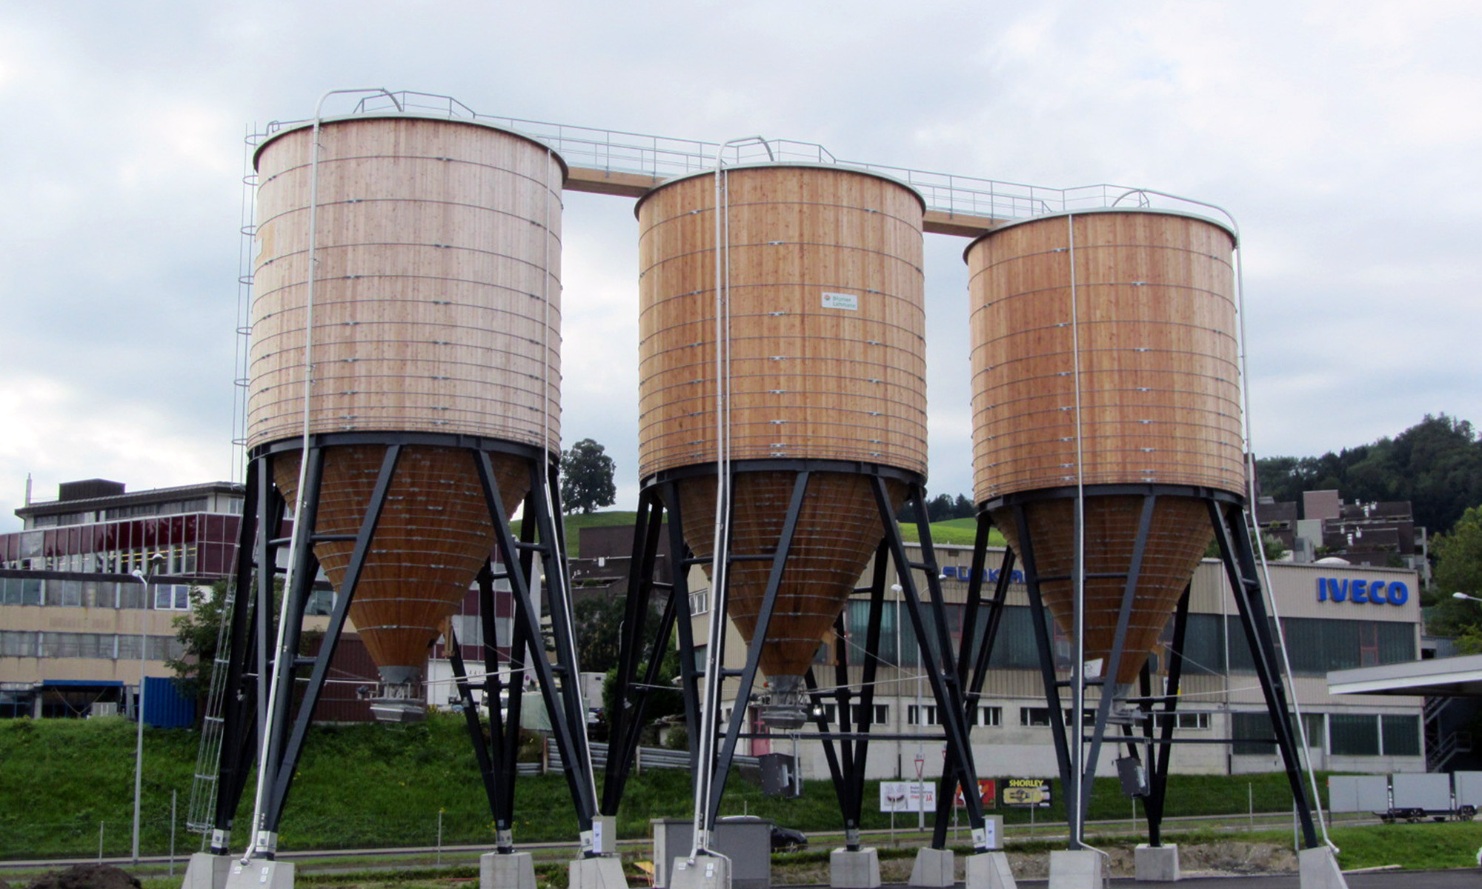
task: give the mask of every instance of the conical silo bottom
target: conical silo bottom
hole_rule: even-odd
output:
[[[884,534],[870,476],[835,472],[813,472],[810,477],[758,665],[776,688],[795,682],[811,667],[823,638],[830,631]],[[787,470],[738,472],[734,486],[730,551],[733,557],[771,555],[778,549],[798,472]],[[731,620],[749,645],[755,636],[771,569],[771,559],[732,561],[727,608]],[[698,557],[711,558],[714,546],[715,479],[700,477],[679,482],[685,538]],[[904,498],[904,487],[898,482],[888,481],[892,515]]]
[[[403,447],[349,609],[349,617],[386,682],[403,683],[420,678],[431,645],[441,633],[445,621],[457,611],[481,567],[491,555],[495,540],[495,523],[488,513],[472,451],[419,445]],[[367,444],[328,447],[325,454],[316,532],[321,535],[349,535],[352,539],[315,543],[315,553],[330,583],[340,592],[354,548],[354,539],[368,509],[387,446]],[[494,475],[506,508],[518,507],[529,489],[528,463],[514,456],[490,453]],[[291,451],[274,460],[274,481],[289,503],[296,502],[300,453]]]
[[[1159,496],[1154,506],[1116,681],[1121,685],[1135,680],[1213,537],[1207,502],[1193,497]],[[1102,658],[1107,665],[1115,640],[1118,618],[1136,543],[1144,498],[1137,495],[1094,495],[1088,492],[1085,503],[1085,659]],[[1022,502],[1037,576],[1044,601],[1061,630],[1074,639],[1075,498],[1059,497]],[[1024,555],[1013,506],[991,510],[993,520],[1017,554]]]

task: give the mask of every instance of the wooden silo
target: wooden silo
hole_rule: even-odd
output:
[[[327,121],[317,130],[318,162],[313,159],[314,127],[285,128],[259,145],[255,160],[259,178],[247,432],[249,451],[276,453],[271,478],[289,502],[297,501],[301,442],[305,436],[327,436],[314,551],[331,582],[340,587],[387,448],[393,441],[405,444],[354,593],[350,616],[389,684],[416,683],[429,647],[493,550],[495,535],[475,465],[477,451],[489,454],[506,510],[515,510],[530,489],[528,455],[559,455],[560,188],[565,173],[560,159],[530,139],[489,126],[462,120],[366,116]],[[311,365],[314,379],[306,400],[305,375]]]
[[[1042,217],[1002,227],[969,245],[975,500],[987,509],[1017,552],[1032,551],[1044,598],[1062,629],[1073,632],[1076,495],[1083,494],[1086,657],[1107,658],[1113,650],[1122,600],[1130,572],[1137,590],[1115,679],[1126,683],[1136,676],[1213,536],[1207,502],[1210,491],[1243,498],[1244,484],[1232,232],[1206,219],[1159,211],[1109,210]],[[1148,494],[1156,494],[1142,533],[1144,507]]]
[[[884,532],[872,480],[884,468],[895,507],[904,495],[903,477],[924,478],[926,462],[925,365],[922,259],[922,200],[903,184],[866,172],[822,166],[766,165],[726,170],[721,266],[727,289],[721,335],[717,333],[717,233],[715,176],[692,176],[659,186],[640,202],[640,475],[647,482],[676,478],[685,539],[698,557],[713,554],[716,471],[725,434],[735,475],[730,547],[735,553],[764,554],[777,548],[794,483],[803,468],[811,473],[759,664],[775,689],[796,688]],[[731,567],[729,613],[740,632],[751,642],[772,566],[751,558]],[[729,404],[729,423],[717,426],[718,373]],[[729,348],[724,368],[716,370],[717,341]]]

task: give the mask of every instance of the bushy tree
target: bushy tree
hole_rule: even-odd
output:
[[[627,604],[622,596],[594,595],[582,598],[573,605],[573,627],[577,642],[577,655],[581,670],[585,672],[606,672],[618,665],[621,637]],[[657,610],[651,607],[644,621],[643,640],[651,639],[658,631],[660,616]]]
[[[1256,469],[1260,492],[1279,501],[1299,500],[1304,491],[1337,489],[1350,502],[1410,501],[1416,523],[1438,533],[1447,530],[1457,521],[1467,507],[1482,502],[1482,444],[1470,422],[1443,415],[1429,415],[1397,436],[1316,457],[1275,457],[1258,459]]]
[[[578,510],[583,513],[590,513],[600,507],[612,505],[615,501],[616,491],[614,480],[616,464],[606,455],[604,446],[587,437],[562,453],[560,491],[565,508]]]
[[[1434,582],[1435,586],[1434,609],[1428,622],[1428,630],[1433,633],[1455,637],[1459,650],[1466,654],[1482,653],[1482,603],[1452,598],[1455,591],[1482,598],[1482,506],[1475,506],[1466,510],[1450,532],[1437,538],[1432,546],[1435,558]]]
[[[209,690],[221,625],[228,618],[223,608],[226,598],[227,580],[216,580],[208,592],[194,587],[190,592],[191,609],[173,621],[177,641],[181,642],[182,652],[179,658],[169,658],[164,665],[174,673],[173,681],[183,696],[194,699],[204,698]]]

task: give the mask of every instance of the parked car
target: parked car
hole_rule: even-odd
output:
[[[800,831],[794,829],[783,827],[758,816],[741,815],[720,817],[717,822],[732,823],[758,823],[766,821],[770,827],[770,848],[773,853],[797,851],[804,849],[808,846],[808,840],[805,834]]]

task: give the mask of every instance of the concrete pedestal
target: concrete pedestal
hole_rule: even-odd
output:
[[[953,886],[955,882],[954,871],[954,854],[951,850],[928,848],[918,850],[908,884],[913,887],[931,887],[931,889],[942,889]]]
[[[225,885],[227,889],[293,889],[295,868],[292,863],[265,859],[253,859],[244,865],[239,860],[232,863]]]
[[[998,850],[968,856],[965,860],[965,889],[1017,889],[1017,885],[1010,869],[1006,853]]]
[[[1347,883],[1336,860],[1336,856],[1330,847],[1323,846],[1314,848],[1299,851],[1299,884],[1302,889],[1347,889]]]
[[[492,853],[480,855],[480,889],[536,889],[532,855],[526,852]]]
[[[1098,852],[1083,850],[1051,851],[1048,889],[1102,889],[1104,882],[1104,867],[1103,856]]]
[[[668,885],[670,889],[731,889],[730,860],[721,856],[698,856],[694,859],[677,858],[672,862]]]
[[[1136,879],[1141,882],[1173,882],[1181,879],[1179,863],[1178,848],[1176,844],[1163,845],[1155,847],[1144,844],[1136,846],[1134,857]]]
[[[615,857],[600,856],[577,859],[570,863],[568,873],[568,889],[628,889],[619,858]]]
[[[182,889],[224,889],[233,863],[236,859],[230,855],[217,855],[205,852],[195,852],[191,857],[186,869]]]
[[[830,886],[834,889],[876,889],[881,886],[881,881],[877,849],[869,848],[852,851],[841,848],[832,850],[830,858]]]

